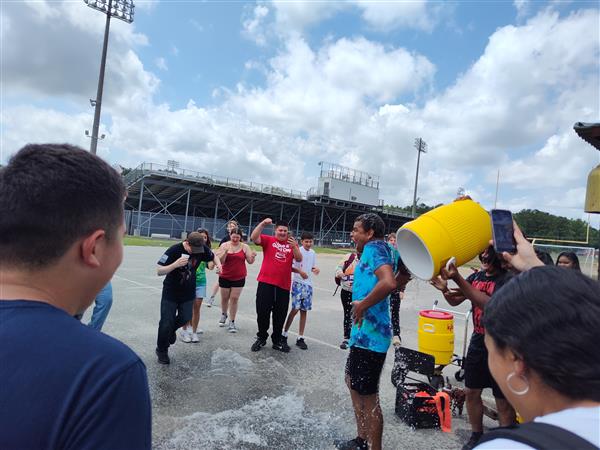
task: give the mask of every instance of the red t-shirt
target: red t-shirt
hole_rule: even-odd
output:
[[[222,265],[222,271],[220,277],[226,280],[231,281],[235,281],[240,280],[245,278],[247,274],[246,263],[246,257],[242,248],[240,251],[233,253],[228,253],[224,263]]]
[[[291,274],[292,264],[294,259],[292,246],[286,241],[282,242],[271,236],[262,234],[260,238],[263,251],[263,260],[257,281],[277,286],[285,290],[289,291],[291,286]]]

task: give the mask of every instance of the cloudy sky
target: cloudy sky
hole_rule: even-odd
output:
[[[571,217],[587,218],[582,212],[587,174],[600,160],[599,153],[573,133],[574,122],[600,122],[600,29],[598,1],[503,1],[489,2],[367,1],[269,2],[152,0],[136,2],[135,23],[112,22],[101,129],[106,137],[99,145],[100,156],[129,168],[144,162],[180,161],[181,167],[303,190],[315,185],[319,160],[333,162],[380,175],[382,197],[387,204],[408,205],[412,200],[416,162],[415,137],[423,137],[429,152],[422,157],[418,197],[427,204],[451,201],[460,186],[488,208],[494,205],[497,171],[501,171],[498,206],[511,209],[535,208]],[[104,24],[103,15],[78,1],[0,1],[1,75],[1,165],[25,143],[48,141],[90,146],[84,131],[91,128],[93,112],[88,100],[95,97]]]

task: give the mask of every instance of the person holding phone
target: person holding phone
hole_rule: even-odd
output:
[[[600,338],[600,284],[578,271],[546,266],[537,257],[534,249],[515,224],[514,235],[517,247],[517,253],[503,253],[502,257],[523,274],[509,281],[487,304],[484,322],[486,333],[485,342],[489,355],[489,366],[492,375],[510,402],[520,414],[526,423],[515,427],[494,430],[486,434],[476,448],[483,450],[547,448],[558,449],[600,449],[600,380],[597,375],[600,370],[600,351],[597,344]]]
[[[265,227],[273,223],[272,218],[267,218],[258,224],[251,234],[251,240],[263,248],[263,259],[258,278],[258,285],[256,295],[256,305],[258,330],[255,343],[250,347],[253,352],[259,351],[266,343],[272,314],[272,348],[286,353],[290,351],[287,341],[282,339],[282,331],[288,311],[291,283],[292,265],[293,261],[302,262],[302,256],[297,241],[290,235],[287,223],[280,220],[275,223],[275,236],[270,236],[262,233]]]
[[[474,329],[470,341],[464,364],[465,376],[465,397],[467,410],[472,431],[471,437],[461,449],[469,450],[475,447],[483,434],[483,413],[482,390],[491,387],[498,411],[500,426],[509,426],[515,422],[515,413],[491,375],[487,361],[488,355],[484,341],[485,330],[482,323],[485,306],[493,294],[508,280],[509,276],[503,267],[501,259],[491,245],[485,251],[480,254],[481,269],[464,279],[454,264],[450,264],[448,268],[443,268],[440,275],[431,280],[431,284],[443,293],[445,299],[452,306],[457,306],[466,300],[470,300],[472,307],[472,317]],[[449,289],[447,280],[453,280],[459,288]]]

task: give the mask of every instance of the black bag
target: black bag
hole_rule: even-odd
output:
[[[440,422],[438,413],[435,404],[432,404],[432,397],[438,392],[426,383],[407,383],[398,385],[397,390],[395,410],[400,419],[412,428],[440,428]],[[415,396],[416,392],[426,392],[430,397]]]
[[[563,428],[545,423],[535,422],[530,422],[525,424],[509,427],[492,429],[490,432],[484,434],[480,440],[479,444],[495,439],[502,438],[519,442],[539,450],[598,450],[598,447],[577,435]]]

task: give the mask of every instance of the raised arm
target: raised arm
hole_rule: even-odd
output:
[[[250,238],[255,244],[260,245],[261,241],[260,237],[263,231],[266,226],[272,224],[272,219],[270,218],[266,218],[255,227],[250,236]]]
[[[462,276],[454,264],[449,264],[448,268],[441,268],[441,274],[442,278],[451,279],[456,283],[463,295],[473,303],[473,305],[477,306],[483,309],[490,298],[487,294],[476,289],[465,279]]]

